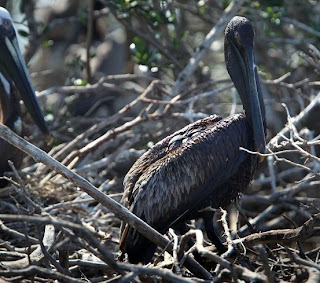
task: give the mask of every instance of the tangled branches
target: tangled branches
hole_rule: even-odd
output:
[[[1,126],[0,135],[20,148],[35,159],[46,165],[32,166],[16,172],[20,181],[1,191],[2,269],[0,273],[4,278],[44,278],[69,282],[81,282],[80,274],[102,282],[110,278],[127,282],[139,276],[165,279],[174,282],[189,282],[188,276],[197,281],[214,276],[216,281],[241,279],[249,282],[255,280],[263,282],[277,279],[292,280],[319,278],[318,258],[319,252],[319,197],[315,190],[319,185],[319,159],[314,153],[319,142],[318,137],[313,137],[308,130],[299,128],[320,102],[320,93],[311,101],[308,107],[295,117],[288,116],[288,124],[269,142],[267,155],[269,176],[260,176],[254,180],[248,195],[244,195],[238,205],[240,215],[228,221],[226,211],[222,211],[221,230],[229,250],[220,257],[212,252],[212,247],[206,241],[201,231],[195,228],[180,238],[172,230],[168,236],[173,244],[111,199],[119,200],[121,193],[121,181],[126,170],[117,170],[117,178],[101,183],[107,171],[123,166],[129,168],[134,159],[141,154],[140,150],[130,150],[145,137],[150,140],[149,129],[157,123],[164,125],[173,118],[179,121],[201,117],[201,112],[188,112],[189,106],[205,95],[175,97],[168,101],[161,99],[161,95],[167,97],[167,85],[158,80],[153,80],[141,94],[114,115],[87,130],[74,140],[52,152],[58,162]],[[117,246],[120,218],[130,223],[164,249],[184,256],[160,259],[153,267],[139,267],[117,261]],[[140,103],[147,106],[133,119],[113,127]],[[210,273],[190,257],[193,250],[201,254],[210,267]],[[195,237],[195,246],[186,252],[186,239]],[[39,200],[39,196],[46,195],[46,189],[48,201]],[[216,94],[226,89],[222,87],[214,89]],[[102,148],[108,154],[100,160]],[[181,113],[173,111],[184,106],[185,110]],[[77,188],[87,192],[91,197],[83,194]],[[90,183],[75,173],[90,179]],[[121,148],[115,151],[112,143]],[[103,128],[105,135],[97,135]],[[101,184],[98,189],[91,184]],[[172,271],[162,268],[171,266]],[[32,200],[38,194],[37,201]],[[293,176],[301,176],[292,180]]]

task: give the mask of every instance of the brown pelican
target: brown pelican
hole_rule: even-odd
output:
[[[228,206],[248,185],[259,162],[259,157],[239,149],[241,147],[262,153],[265,149],[265,132],[266,126],[264,105],[258,75],[256,69],[253,49],[254,31],[252,25],[246,18],[237,16],[228,23],[225,32],[225,60],[227,69],[242,101],[245,114],[237,114],[223,119],[214,115],[191,124],[162,140],[155,145],[138,159],[127,174],[124,180],[124,193],[123,200],[127,208],[161,233],[165,233],[169,227],[204,215],[207,207],[216,208]],[[145,263],[150,262],[157,246],[127,224],[123,223],[120,239],[120,247],[123,253],[127,253],[130,262],[135,263],[140,262]],[[212,217],[204,217],[205,226],[209,239],[219,246],[216,235],[212,233],[213,229]]]
[[[19,135],[22,134],[21,111],[19,103],[18,93],[19,93],[30,113],[33,119],[40,129],[45,135],[48,135],[48,129],[34,92],[24,59],[20,51],[16,35],[11,17],[8,11],[0,6],[0,118],[0,122],[10,128]],[[12,160],[17,167],[21,163],[23,156],[22,152],[17,149],[2,139],[0,139],[0,153],[1,157],[0,162],[0,176],[3,176],[3,173],[11,170],[8,164],[8,160]],[[5,184],[5,180],[0,180],[0,186]]]

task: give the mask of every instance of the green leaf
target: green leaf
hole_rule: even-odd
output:
[[[86,79],[82,79],[78,78],[79,79],[75,79],[73,83],[75,86],[83,86],[87,85],[87,80]]]
[[[135,44],[135,48],[137,51],[138,52],[142,53],[147,49],[146,42],[144,40],[137,36],[135,36],[133,40],[134,44]]]
[[[53,45],[54,43],[54,41],[52,40],[46,40],[42,42],[42,45],[45,47],[49,47]]]

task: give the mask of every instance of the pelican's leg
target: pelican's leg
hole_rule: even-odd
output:
[[[209,209],[210,210],[203,210],[201,213],[201,215],[203,219],[207,236],[209,239],[215,246],[218,252],[218,254],[221,254],[227,251],[227,248],[223,245],[221,241],[215,232],[214,226],[213,223],[213,217],[215,212],[213,210]]]

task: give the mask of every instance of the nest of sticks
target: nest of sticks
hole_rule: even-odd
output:
[[[168,102],[162,99],[167,96],[169,86],[162,81],[130,75],[104,78],[95,85],[85,88],[89,92],[99,87],[119,87],[119,93],[126,93],[124,82],[130,81],[137,89],[131,92],[137,95],[133,100],[107,119],[85,121],[85,130],[81,132],[81,119],[77,124],[71,140],[55,145],[45,145],[39,132],[27,138],[40,147],[51,147],[49,155],[16,136],[2,125],[0,134],[28,153],[24,168],[16,170],[12,164],[13,176],[8,176],[11,184],[0,190],[0,206],[1,252],[0,277],[7,282],[86,282],[147,282],[151,281],[188,282],[204,282],[213,278],[218,282],[237,280],[248,282],[284,281],[297,282],[317,282],[320,277],[319,260],[320,224],[319,203],[320,199],[319,160],[315,153],[319,142],[318,137],[312,137],[307,129],[301,126],[319,103],[320,99],[319,93],[300,114],[294,117],[288,116],[288,123],[269,140],[265,161],[244,195],[226,211],[221,209],[216,212],[217,228],[229,250],[220,256],[215,253],[215,248],[206,238],[200,221],[190,222],[190,232],[184,235],[178,235],[172,229],[164,236],[149,234],[159,246],[154,262],[147,266],[135,265],[118,261],[119,253],[118,246],[120,219],[132,222],[138,229],[143,225],[116,204],[120,201],[123,191],[122,182],[126,173],[133,163],[145,150],[149,141],[156,141],[201,115],[195,106],[193,113],[188,112],[188,106],[191,100],[196,101],[201,95],[185,94]],[[52,135],[57,138],[64,133],[66,125],[58,120],[53,128]],[[195,250],[202,258],[201,264],[196,262],[192,254]],[[72,88],[64,87],[58,90],[63,94],[73,92]],[[224,91],[226,87],[216,83],[215,92]],[[185,243],[191,237],[195,244],[190,248]],[[140,91],[141,80],[149,86]],[[135,108],[139,109],[138,115],[134,116]]]

